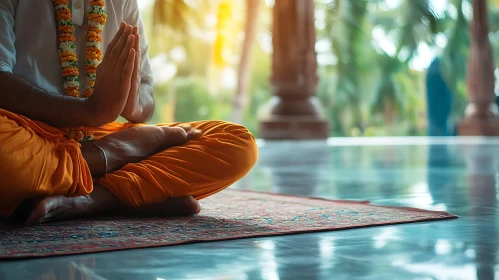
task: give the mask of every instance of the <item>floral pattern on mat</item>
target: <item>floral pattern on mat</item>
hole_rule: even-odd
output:
[[[0,259],[77,254],[127,249],[242,238],[330,230],[338,230],[351,228],[455,218],[452,214],[416,209],[377,206],[366,203],[358,202],[336,201],[235,190],[229,189],[201,201],[202,211],[200,215],[180,218],[107,218],[88,220],[79,220],[28,227],[14,226],[0,223]]]

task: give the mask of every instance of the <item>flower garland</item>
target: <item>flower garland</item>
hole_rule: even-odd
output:
[[[77,66],[77,58],[74,34],[74,26],[72,22],[72,14],[70,9],[68,0],[52,0],[56,13],[56,21],[60,44],[59,47],[59,56],[62,68],[62,74],[64,78],[64,87],[66,95],[77,97],[89,97],[93,92],[95,83],[97,66],[100,64],[103,54],[99,47],[103,40],[101,35],[107,16],[104,8],[106,4],[101,0],[90,0],[90,10],[88,14],[87,39],[84,67],[86,74],[86,84],[82,94],[80,94],[80,83],[78,78],[79,72]]]
[[[80,91],[79,71],[77,66],[78,58],[77,59],[74,31],[74,26],[72,20],[72,15],[68,0],[52,0],[56,14],[56,22],[59,41],[59,56],[62,68],[62,75],[64,79],[64,88],[66,96],[81,97],[88,97],[93,94],[96,77],[97,66],[101,63],[103,55],[100,45],[103,41],[101,34],[107,18],[107,15],[104,8],[106,4],[101,0],[90,0],[90,11],[88,12],[87,39],[84,64],[86,83],[81,94]],[[66,130],[66,136],[79,142],[87,141],[91,139],[92,135],[79,129]]]

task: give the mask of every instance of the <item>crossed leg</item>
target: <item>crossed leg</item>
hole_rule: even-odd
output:
[[[200,212],[198,200],[224,189],[245,175],[256,162],[257,151],[254,139],[245,128],[234,124],[212,121],[191,123],[193,130],[177,128],[179,124],[125,128],[96,140],[98,145],[104,149],[109,161],[108,167],[111,172],[96,182],[92,193],[81,196],[70,196],[64,193],[54,193],[41,199],[27,199],[16,212],[31,213],[27,223],[33,224],[115,211],[128,214],[163,215],[188,215]],[[97,176],[103,173],[104,166],[101,152],[91,142],[82,146],[82,153],[93,176]],[[197,129],[203,133],[196,138]],[[182,145],[190,137],[195,138]],[[30,211],[23,208],[34,209]]]
[[[190,215],[200,213],[200,204],[191,196],[185,196],[169,199],[155,204],[132,208],[125,205],[115,196],[99,183],[94,183],[93,192],[85,196],[70,197],[63,195],[55,195],[29,201],[25,205],[24,215],[29,214],[25,224],[30,225],[80,217],[90,216],[95,214],[116,212],[121,214],[134,215],[140,214],[145,215]],[[103,153],[91,142],[83,143],[82,148],[82,154],[88,164],[91,174],[96,178],[105,174],[106,169],[111,172],[118,170],[126,164],[139,162],[161,151],[172,147],[181,145],[197,136],[201,132],[189,126],[179,127],[167,127],[143,126],[129,128],[106,136],[95,141],[98,146],[103,148],[107,159],[107,168]]]

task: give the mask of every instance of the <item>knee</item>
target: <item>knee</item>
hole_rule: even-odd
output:
[[[258,159],[258,147],[255,139],[253,135],[248,131],[247,132],[247,136],[248,140],[246,142],[246,148],[245,148],[242,156],[246,159],[244,161],[245,173],[246,173],[250,171],[256,163]]]
[[[254,137],[246,127],[239,125],[228,123],[227,122],[224,131],[227,137],[227,147],[231,147],[227,149],[228,157],[231,157],[231,168],[234,172],[237,179],[244,177],[253,167],[256,163],[258,159],[258,148]]]

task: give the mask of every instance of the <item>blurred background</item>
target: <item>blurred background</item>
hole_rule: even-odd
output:
[[[455,135],[457,121],[462,119],[467,102],[466,69],[470,44],[469,25],[472,14],[471,0],[315,0],[316,45],[319,81],[316,94],[323,106],[322,116],[330,123],[329,136],[390,136]],[[155,94],[157,108],[151,123],[183,122],[206,119],[220,119],[244,124],[259,138],[259,122],[268,111],[272,90],[270,82],[272,59],[272,14],[273,0],[138,0],[149,43],[149,55],[155,75]],[[488,1],[491,44],[495,58],[499,55],[499,0]],[[437,127],[432,127],[430,119],[439,119]],[[499,69],[494,75],[499,78]]]

